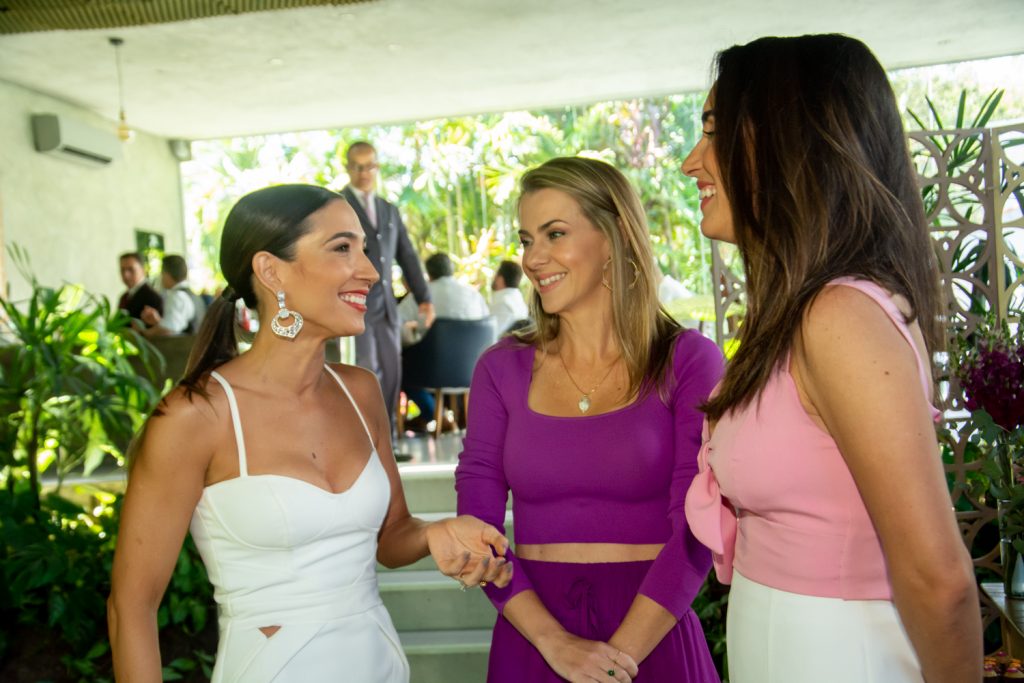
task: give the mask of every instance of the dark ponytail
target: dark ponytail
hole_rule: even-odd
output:
[[[235,301],[220,296],[209,306],[188,358],[185,374],[178,384],[185,388],[187,394],[194,392],[204,393],[199,383],[210,370],[223,364],[238,355]]]

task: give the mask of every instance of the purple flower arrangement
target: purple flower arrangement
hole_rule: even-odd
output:
[[[987,503],[997,508],[1000,537],[1000,553],[1006,596],[1024,600],[1024,563],[1020,562],[1024,554],[1024,327],[1017,325],[1013,332],[1006,322],[996,323],[993,315],[969,337],[959,336],[954,365],[964,393],[966,407],[973,412],[963,428],[982,459],[980,473],[987,481]]]
[[[965,340],[961,340],[961,355],[959,361],[958,373],[964,392],[967,408],[972,411],[985,410],[995,424],[1008,432],[1012,432],[1024,425],[1024,335],[1019,327],[1016,333],[1011,333],[1008,325],[1004,322],[994,329],[980,330],[975,336],[975,343],[971,344]]]

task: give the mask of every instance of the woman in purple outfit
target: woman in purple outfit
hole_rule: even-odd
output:
[[[696,472],[704,402],[723,371],[718,347],[696,332],[681,329],[657,304],[648,229],[638,196],[623,175],[606,163],[584,158],[558,158],[528,172],[521,181],[520,218],[524,270],[534,287],[532,305],[536,328],[498,343],[478,363],[471,386],[468,430],[456,475],[459,514],[473,514],[502,529],[509,490],[513,492],[516,546],[507,556],[515,569],[510,586],[483,588],[500,612],[490,648],[489,683],[562,681],[718,682],[699,621],[690,606],[710,567],[710,554],[691,534],[682,511],[685,493]]]

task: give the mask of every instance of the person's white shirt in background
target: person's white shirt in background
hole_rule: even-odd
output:
[[[445,276],[428,282],[436,318],[467,320],[483,319],[491,315],[486,302],[481,294],[470,286],[460,282],[451,276]],[[407,295],[399,305],[398,310],[402,327],[402,344],[407,345],[417,342],[424,331],[419,329],[418,307],[413,297]]]
[[[163,312],[159,325],[172,334],[180,334],[184,333],[190,322],[196,315],[196,307],[194,297],[190,291],[186,280],[177,284],[172,289],[164,291]]]
[[[493,292],[490,305],[490,314],[495,317],[496,322],[495,329],[499,335],[505,332],[515,322],[529,318],[529,309],[520,290],[514,287],[507,287]]]
[[[669,275],[663,275],[658,285],[658,299],[664,306],[674,301],[680,299],[693,298],[693,294],[680,282]]]

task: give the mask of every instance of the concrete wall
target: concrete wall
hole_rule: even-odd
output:
[[[34,151],[30,116],[35,113],[49,113],[71,117],[97,128],[113,129],[114,124],[88,110],[0,80],[0,242],[5,246],[15,243],[27,250],[38,281],[54,286],[66,281],[84,285],[88,291],[116,300],[124,288],[118,274],[117,254],[135,249],[135,228],[164,234],[166,251],[180,253],[184,251],[184,227],[179,167],[165,139],[137,132],[133,143],[122,145],[122,157],[105,166],[89,166]],[[2,289],[16,301],[27,295],[28,285],[3,253]]]

